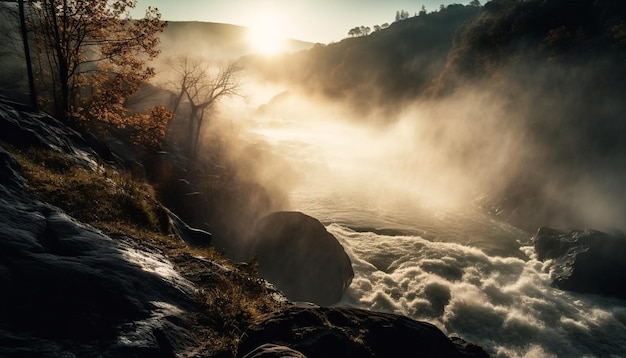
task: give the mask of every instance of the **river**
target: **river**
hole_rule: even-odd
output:
[[[449,336],[458,336],[483,346],[493,357],[624,357],[626,344],[626,306],[624,301],[562,291],[551,287],[546,265],[536,259],[530,240],[533,234],[513,227],[482,212],[469,201],[451,201],[446,198],[450,192],[464,189],[440,184],[449,180],[433,174],[423,178],[434,167],[426,165],[411,171],[398,169],[398,163],[406,164],[411,153],[401,150],[386,138],[382,147],[374,131],[347,125],[283,120],[258,123],[254,131],[301,173],[301,181],[291,194],[291,207],[319,219],[340,242],[352,260],[355,276],[339,305],[401,314],[435,324]]]

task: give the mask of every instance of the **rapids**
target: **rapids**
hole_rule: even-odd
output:
[[[530,242],[531,235],[485,214],[469,202],[465,205],[449,205],[449,200],[437,200],[444,192],[438,187],[394,170],[398,156],[408,155],[387,142],[383,151],[375,134],[338,124],[315,125],[310,122],[282,121],[257,124],[254,132],[268,142],[275,152],[286,158],[301,174],[301,183],[291,194],[291,209],[301,211],[320,220],[341,243],[352,260],[355,276],[339,305],[403,314],[415,319],[431,322],[451,336],[458,336],[483,346],[493,357],[622,357],[626,346],[626,305],[620,300],[566,292],[553,288],[543,263],[537,260]],[[428,178],[436,184],[437,176]]]
[[[340,305],[402,314],[435,324],[449,336],[458,336],[481,345],[494,357],[621,357],[626,343],[626,307],[623,301],[562,291],[552,287],[543,263],[536,260],[532,246],[527,246],[530,235],[478,212],[469,213],[439,212],[433,207],[413,212],[403,208],[396,211],[382,210],[384,214],[365,205],[355,205],[344,199],[307,198],[302,192],[296,194],[295,208],[316,216],[326,224],[328,229],[341,243],[352,260],[355,276]]]

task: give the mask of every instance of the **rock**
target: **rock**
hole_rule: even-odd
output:
[[[0,176],[0,184],[8,185],[10,187],[18,187],[22,185],[25,181],[23,177],[19,174],[20,168],[19,164],[9,153],[4,150],[4,148],[0,147],[0,173],[3,173]]]
[[[257,255],[259,272],[261,276],[272,283],[292,301],[309,301],[319,305],[331,305],[338,302],[354,276],[350,259],[339,242],[318,220],[299,212],[276,212],[262,218],[256,225],[251,237],[252,243],[252,253]]]
[[[251,352],[245,355],[244,358],[278,358],[282,357],[297,358],[307,358],[303,354],[287,347],[269,344],[265,344],[258,347]]]
[[[260,317],[243,334],[239,343],[237,357],[244,357],[256,348],[264,344],[288,347],[301,353],[310,358],[315,357],[400,357],[404,356],[427,357],[489,357],[482,349],[457,338],[455,343],[436,327],[428,323],[416,321],[404,316],[347,308],[306,308],[294,306],[282,311]]]
[[[98,156],[79,133],[64,125],[56,119],[41,112],[33,113],[28,113],[19,111],[2,101],[0,101],[0,138],[6,142],[14,145],[50,149],[61,153],[65,153],[74,163],[83,167],[94,170],[99,167],[99,161]]]
[[[626,298],[626,286],[622,285],[623,279],[622,275],[626,270],[626,236],[619,234],[614,235],[594,230],[571,230],[567,232],[544,227],[539,229],[532,239],[537,257],[541,261],[550,260],[548,267],[553,285],[561,289],[584,293],[589,293],[620,298]]]
[[[178,238],[187,244],[191,246],[198,247],[206,247],[210,246],[212,236],[209,232],[188,226],[185,222],[172,212],[168,210],[168,214],[170,223],[174,232]]]
[[[0,356],[129,356],[133,357],[172,356],[198,346],[188,328],[184,312],[194,306],[192,285],[175,272],[170,262],[159,252],[122,238],[113,240],[98,231],[67,216],[58,208],[41,202],[21,189],[23,179],[19,176],[17,164],[9,154],[0,148],[0,168],[4,168],[0,182],[0,293]]]

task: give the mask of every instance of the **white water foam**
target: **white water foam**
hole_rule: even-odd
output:
[[[454,243],[434,242],[415,236],[388,236],[367,232],[357,232],[336,223],[326,227],[342,243],[352,260],[355,273],[353,282],[347,291],[341,305],[402,314],[433,323],[450,336],[458,336],[481,345],[494,357],[622,357],[626,344],[626,308],[623,301],[570,293],[550,287],[550,282],[542,262],[511,257],[489,256],[479,249]]]

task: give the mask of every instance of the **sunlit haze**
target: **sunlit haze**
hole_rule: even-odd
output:
[[[404,325],[420,330],[426,327],[393,315],[393,329],[371,330],[368,321],[389,313],[432,324],[433,331],[471,343],[417,334],[415,339],[441,340],[441,356],[452,356],[452,345],[476,358],[474,343],[494,358],[625,357],[626,338],[626,144],[626,1],[598,0],[246,0],[139,0],[130,14],[123,5],[114,17],[92,14],[93,3],[103,12],[134,1],[77,1],[81,15],[57,2],[35,2],[49,10],[28,12],[31,38],[24,34],[18,4],[0,5],[0,28],[9,35],[0,44],[0,237],[16,241],[15,250],[0,240],[0,285],[19,287],[0,299],[0,354],[27,344],[71,356],[90,351],[85,342],[112,341],[116,355],[93,350],[95,356],[138,355],[119,342],[147,341],[158,346],[150,355],[258,356],[248,352],[264,342],[304,342],[303,356],[319,356],[318,344],[348,356],[395,356],[389,336],[413,344],[411,336],[394,333]],[[96,227],[110,257],[123,263],[121,273],[89,286],[83,271],[102,267],[96,240],[78,241],[86,227],[73,219]],[[154,298],[139,304],[110,300],[138,287],[124,273],[141,269],[138,280],[154,275]],[[90,315],[92,321],[46,317],[62,301],[73,316],[75,303],[97,298],[108,305]],[[158,315],[145,309],[175,291],[181,319],[164,312],[155,326],[143,325]],[[374,314],[352,331],[340,326],[353,308]],[[47,342],[61,328],[77,332],[76,351],[66,350],[66,338]],[[79,294],[66,290],[65,266],[77,268],[76,278],[68,278]],[[60,294],[42,306],[32,293],[41,291]],[[333,332],[345,332],[358,349],[347,349]],[[59,279],[53,286],[27,282],[33,277]],[[26,109],[28,101],[65,122]],[[84,246],[94,258],[74,254],[73,245]],[[321,340],[290,335],[295,332],[311,331]],[[29,299],[37,310],[30,310],[13,291]],[[270,317],[267,331],[261,331],[261,317]],[[195,332],[186,337],[176,321]],[[82,327],[92,327],[94,336],[83,336]],[[283,304],[277,290],[296,305]],[[27,270],[12,272],[22,260]],[[44,329],[30,331],[32,326],[45,322]],[[5,325],[6,312],[15,320]],[[159,256],[140,254],[145,249]]]
[[[287,23],[280,15],[280,13],[273,9],[267,9],[251,20],[251,22],[248,28],[248,34],[247,39],[250,43],[251,47],[257,52],[265,54],[273,54],[279,52],[284,49],[285,39],[281,29],[284,27],[280,25]]]
[[[282,36],[305,41],[325,43],[339,41],[347,36],[349,29],[358,26],[370,26],[393,22],[397,10],[406,10],[412,15],[420,10],[423,4],[428,11],[436,10],[442,4],[455,3],[448,0],[424,0],[420,1],[402,0],[384,1],[380,0],[358,1],[353,0],[291,1],[280,0],[268,1],[238,0],[233,1],[221,0],[208,1],[196,0],[175,1],[161,0],[138,0],[137,5],[132,14],[135,19],[141,17],[148,6],[157,7],[161,12],[164,20],[173,21],[198,21],[224,23],[252,27],[271,21]],[[268,11],[276,15],[272,18],[266,18]]]

